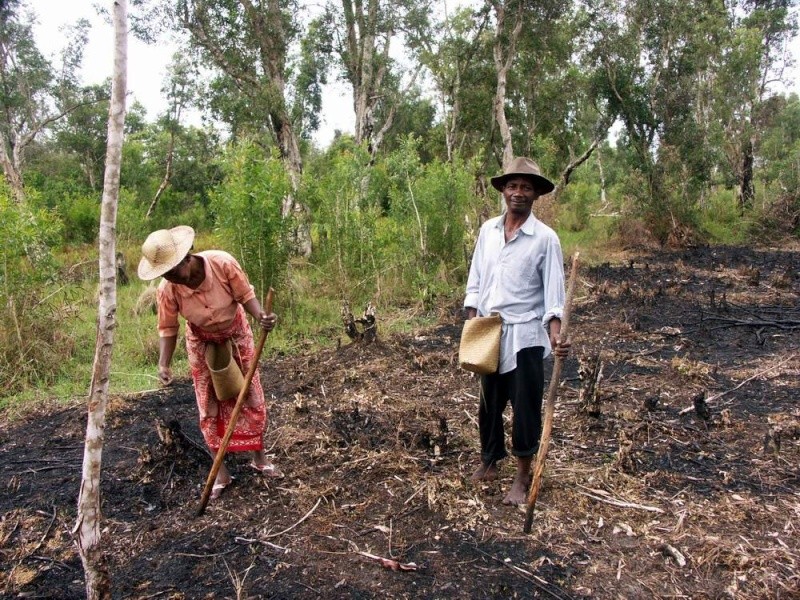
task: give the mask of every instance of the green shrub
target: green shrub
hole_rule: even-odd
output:
[[[405,261],[400,265],[404,272],[401,278],[408,284],[419,299],[427,301],[439,294],[436,288],[452,286],[462,279],[466,271],[465,257],[473,250],[466,247],[466,215],[474,197],[472,190],[473,177],[469,165],[457,160],[452,163],[444,163],[437,160],[425,165],[421,163],[415,138],[409,137],[387,158],[386,165],[392,183],[388,216],[393,223],[387,230],[391,232],[392,240],[382,239],[380,246],[385,247],[392,242],[394,249],[392,259],[397,265],[397,257],[404,257]]]
[[[266,156],[263,150],[254,144],[245,142],[231,148],[223,162],[225,177],[221,185],[211,193],[211,208],[216,218],[217,232],[224,248],[235,256],[247,273],[256,290],[258,297],[263,297],[269,287],[278,285],[285,278],[290,248],[287,239],[290,223],[283,219],[281,212],[283,201],[291,191],[290,183],[282,162],[276,153]]]
[[[596,204],[600,196],[600,185],[581,181],[577,181],[567,186],[561,198],[564,204],[559,208],[557,223],[559,227],[574,232],[581,232],[589,226],[592,209]]]
[[[0,248],[0,376],[3,385],[0,396],[4,396],[24,385],[36,382],[48,382],[57,370],[60,360],[73,342],[63,335],[64,311],[59,299],[43,294],[43,288],[57,270],[51,250],[60,243],[61,223],[54,213],[41,209],[33,209],[12,199],[10,192],[5,185],[0,184],[0,239],[4,240]]]
[[[99,229],[100,213],[100,198],[88,195],[80,195],[64,198],[58,206],[58,210],[62,217],[64,225],[64,233],[65,241],[69,243],[91,243],[97,239]]]
[[[722,188],[711,193],[707,200],[699,218],[700,226],[706,233],[711,243],[734,244],[745,242],[747,233],[746,224],[742,218],[735,191]]]
[[[376,178],[370,166],[370,156],[363,147],[359,147],[351,142],[341,141],[335,151],[329,152],[317,169],[310,170],[304,178],[303,196],[308,198],[314,217],[315,245],[313,263],[326,271],[332,279],[333,287],[337,295],[343,296],[375,269],[380,260],[381,247],[376,246],[376,228],[382,212],[380,191],[376,191]]]

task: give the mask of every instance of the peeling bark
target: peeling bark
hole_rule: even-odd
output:
[[[96,348],[88,402],[88,415],[81,484],[78,502],[78,517],[73,531],[85,573],[86,596],[91,600],[111,598],[111,583],[100,542],[101,538],[100,481],[105,422],[116,312],[116,266],[115,235],[125,112],[125,97],[127,85],[127,0],[115,0],[113,7],[113,22],[115,35],[114,64],[111,104],[109,115],[107,152],[99,236],[99,264],[100,286]]]

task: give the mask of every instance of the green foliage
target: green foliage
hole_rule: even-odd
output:
[[[145,209],[138,200],[134,192],[122,187],[119,192],[117,212],[117,241],[123,245],[132,244],[140,246],[150,232],[165,227],[167,223],[160,223],[155,220],[151,223],[144,220]],[[178,223],[171,223],[170,227]]]
[[[427,300],[437,295],[438,284],[450,285],[454,283],[449,276],[451,272],[462,275],[465,270],[465,212],[472,198],[472,177],[469,169],[462,162],[446,163],[435,160],[425,166],[420,162],[416,138],[409,136],[397,151],[388,157],[386,163],[392,181],[389,215],[394,227],[388,228],[392,239],[383,239],[381,247],[393,242],[396,256],[406,257],[404,279],[417,289],[418,297]]]
[[[223,161],[225,177],[221,185],[215,189],[211,196],[211,208],[216,218],[217,230],[225,248],[235,256],[247,273],[257,292],[257,296],[262,297],[270,286],[278,287],[285,276],[289,258],[287,234],[289,222],[281,217],[281,207],[291,189],[288,177],[277,154],[265,157],[263,150],[254,144],[244,142],[231,148]]]
[[[735,193],[731,190],[722,190],[715,191],[706,202],[700,214],[699,228],[706,233],[710,242],[724,244],[737,244],[746,242],[747,228],[746,223],[741,217],[741,213]]]
[[[335,149],[331,150],[316,168],[309,170],[304,180],[302,193],[307,199],[314,215],[314,236],[315,252],[314,263],[325,268],[327,272],[336,274],[335,281],[338,294],[352,293],[367,276],[378,268],[387,249],[377,245],[376,230],[382,214],[381,197],[381,177],[370,168],[370,157],[365,148],[357,146],[350,137],[340,139]]]
[[[64,238],[67,243],[91,243],[96,239],[99,231],[100,211],[99,198],[95,196],[82,195],[78,196],[67,197],[59,204],[58,209],[64,225]]]
[[[0,395],[8,394],[14,386],[35,382],[48,382],[57,368],[61,327],[58,302],[42,294],[42,285],[52,277],[55,270],[52,249],[60,243],[60,222],[50,211],[32,209],[13,200],[7,186],[0,184],[0,239],[4,240],[0,248],[0,358],[0,379],[3,383]]]
[[[592,208],[599,203],[600,191],[600,185],[579,181],[569,185],[561,197],[564,206],[560,207],[557,223],[559,227],[576,233],[585,230],[589,225]]]

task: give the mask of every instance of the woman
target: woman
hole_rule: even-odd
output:
[[[186,319],[186,343],[199,413],[200,429],[213,455],[218,451],[228,425],[238,394],[230,398],[217,398],[206,356],[207,350],[212,343],[228,348],[241,372],[246,373],[254,357],[254,339],[244,311],[253,316],[264,330],[272,331],[278,317],[264,311],[240,265],[230,254],[217,249],[191,254],[195,232],[190,226],[178,226],[168,230],[159,230],[150,234],[142,246],[142,256],[138,268],[139,277],[146,281],[163,276],[157,291],[159,346],[158,377],[163,385],[170,385],[174,379],[170,366],[176,345],[179,327],[178,314]],[[250,466],[266,476],[280,477],[281,473],[266,457],[263,446],[263,435],[267,421],[267,411],[260,379],[257,371],[253,378],[228,447],[228,452],[252,452]],[[210,498],[216,499],[233,479],[224,462],[219,469]]]

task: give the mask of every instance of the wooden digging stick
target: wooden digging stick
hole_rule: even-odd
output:
[[[240,391],[224,436],[221,442],[205,484],[196,516],[203,515],[209,500],[217,474],[222,464],[240,412],[249,391],[251,381],[258,367],[258,362],[268,334],[267,330],[262,328],[258,343],[247,373],[244,379],[243,387]],[[265,313],[272,313],[274,289],[270,287],[265,302]]]
[[[563,360],[561,356],[555,355],[553,367],[546,400],[544,421],[541,439],[534,466],[532,482],[528,497],[525,521],[523,530],[526,534],[530,533],[535,505],[541,485],[544,466],[550,440],[555,406]],[[563,342],[567,339],[571,307],[575,284],[577,277],[579,257],[579,252],[576,252],[573,257],[570,277],[561,324],[560,337]]]

